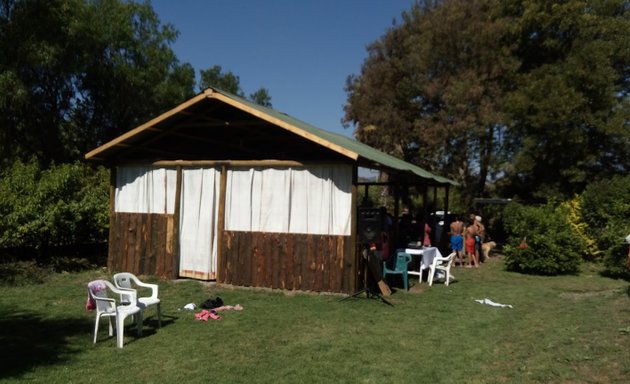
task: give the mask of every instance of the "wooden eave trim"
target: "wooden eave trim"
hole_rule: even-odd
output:
[[[164,167],[180,166],[185,167],[213,167],[217,166],[238,167],[302,167],[312,165],[327,165],[332,163],[306,163],[298,161],[286,160],[276,160],[270,159],[268,160],[171,160],[173,161],[166,160],[156,161],[149,164],[153,166]]]
[[[284,121],[269,115],[247,105],[230,98],[220,93],[208,89],[204,91],[210,98],[217,99],[238,109],[242,110],[263,120],[287,130],[310,141],[314,142],[343,155],[356,161],[359,157],[359,154],[344,147],[331,142],[316,135],[312,134]]]
[[[124,141],[143,131],[151,129],[155,125],[181,112],[191,106],[208,97],[208,95],[204,92],[192,98],[176,107],[141,125],[110,141],[85,154],[85,159],[97,158],[96,156],[101,153],[112,147],[124,145]]]

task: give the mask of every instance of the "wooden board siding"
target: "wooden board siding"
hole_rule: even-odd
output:
[[[350,293],[356,289],[356,278],[354,274],[354,256],[350,255],[350,237],[342,236],[272,233],[225,231],[223,235],[222,254],[218,266],[219,282],[235,285],[291,290]]]
[[[127,213],[113,213],[110,222],[109,252],[108,257],[108,268],[113,272],[125,271],[140,275],[153,275],[169,279],[177,276],[178,271],[174,269],[173,244],[174,215]]]

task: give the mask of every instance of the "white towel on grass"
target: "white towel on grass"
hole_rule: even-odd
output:
[[[483,304],[490,305],[496,307],[507,307],[512,308],[512,305],[506,304],[497,303],[487,298],[482,299],[484,300],[474,300],[477,302]]]

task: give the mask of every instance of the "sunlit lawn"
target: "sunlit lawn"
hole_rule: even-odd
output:
[[[549,277],[529,276],[505,272],[500,257],[484,263],[480,270],[455,268],[456,281],[447,287],[440,283],[431,287],[415,284],[409,293],[398,290],[389,298],[393,306],[386,305],[377,299],[354,298],[340,301],[344,296],[297,294],[214,286],[192,281],[160,281],[164,325],[159,330],[153,307],[146,314],[143,337],[137,338],[131,325],[126,329],[124,350],[117,350],[114,337],[108,339],[106,326],[102,325],[96,345],[92,344],[94,313],[85,311],[86,285],[90,280],[109,276],[103,271],[54,275],[47,284],[0,289],[0,382],[85,383],[127,382],[132,383],[405,383],[627,383],[630,376],[630,302],[627,282],[600,277],[595,266],[587,265],[579,276]],[[196,321],[193,312],[179,309],[189,302],[199,303],[218,294],[226,304],[241,304],[245,310],[224,312],[220,321]],[[474,302],[485,297],[514,308],[498,308]]]

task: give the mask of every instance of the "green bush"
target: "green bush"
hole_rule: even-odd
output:
[[[27,163],[17,162],[0,174],[0,248],[31,248],[39,251],[40,255],[45,255],[48,248],[105,242],[107,238],[108,218],[108,171],[103,168],[93,169],[81,163],[54,165],[47,169],[42,169],[36,161],[32,160]]]
[[[598,249],[604,253],[603,259],[607,274],[622,277],[630,277],[626,264],[626,260],[628,252],[628,246],[623,239],[630,234],[630,176],[624,176],[600,181],[589,185],[581,195],[583,216],[587,225],[586,230],[590,236],[596,239]]]
[[[581,238],[574,233],[567,221],[565,209],[550,203],[540,207],[530,207],[515,203],[511,203],[506,208],[503,216],[505,228],[508,236],[508,241],[505,247],[505,254],[506,268],[511,271],[534,274],[551,275],[576,273],[581,263],[581,256],[585,251],[585,245]],[[525,240],[527,247],[523,248],[520,243]]]

